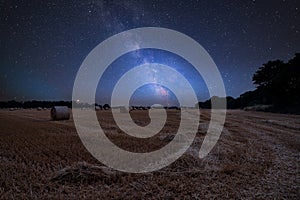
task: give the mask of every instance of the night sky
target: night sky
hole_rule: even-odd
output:
[[[88,53],[101,42],[117,33],[139,27],[163,27],[179,31],[191,37],[201,44],[209,53],[218,67],[224,80],[227,95],[237,97],[244,92],[256,88],[252,83],[252,74],[263,64],[270,60],[279,59],[286,61],[292,58],[300,49],[299,27],[300,23],[300,1],[296,0],[244,1],[227,0],[217,1],[165,1],[103,1],[99,0],[65,1],[24,1],[7,1],[1,0],[0,14],[1,18],[0,39],[0,100],[15,100],[19,101],[34,100],[72,100],[72,89],[77,71]],[[129,53],[117,59],[109,68],[99,83],[96,97],[99,103],[107,102],[114,83],[129,69],[145,62],[159,62],[173,67],[190,80],[201,101],[209,98],[207,90],[200,76],[196,74],[192,66],[180,57],[164,51],[151,49],[145,49],[138,52]],[[160,98],[168,93],[170,99],[174,98],[171,92],[159,86],[151,87],[145,86],[136,91],[135,98],[140,101],[150,94],[156,95],[159,90]]]

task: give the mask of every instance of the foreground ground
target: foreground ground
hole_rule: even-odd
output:
[[[300,175],[299,171],[300,155],[300,116],[264,113],[260,112],[228,111],[225,127],[219,141],[211,153],[201,161],[198,157],[198,151],[205,135],[210,116],[208,110],[202,111],[199,130],[192,146],[181,158],[169,166],[156,172],[141,174],[133,174],[120,172],[109,169],[92,157],[82,144],[76,132],[72,119],[65,121],[50,121],[49,110],[18,110],[14,111],[2,110],[0,114],[0,198],[4,199],[63,198],[73,199],[84,198],[90,199],[94,198],[141,199],[150,198],[154,199],[161,198],[167,199],[184,198],[192,199],[215,198],[300,199]],[[114,143],[127,150],[138,152],[152,151],[161,147],[168,143],[173,137],[165,137],[176,133],[178,121],[178,112],[174,111],[169,111],[167,124],[160,134],[153,138],[144,140],[131,138],[122,133],[114,123],[108,111],[98,111],[98,118],[107,135]],[[137,124],[143,125],[148,122],[147,111],[133,111],[132,116]]]

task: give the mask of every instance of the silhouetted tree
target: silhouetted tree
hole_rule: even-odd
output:
[[[293,104],[298,102],[299,98],[300,86],[299,88],[300,82],[300,54],[296,54],[294,58],[289,61],[290,62],[285,63],[279,60],[274,61],[270,61],[265,64],[254,74],[253,78],[253,82],[257,85],[257,89],[262,91],[263,97],[270,100],[271,103],[277,106],[287,106],[287,104]]]
[[[265,64],[263,64],[263,66],[259,68],[259,70],[254,73],[252,81],[253,79],[254,84],[258,85],[258,87],[267,87],[271,86],[278,77],[284,66],[284,65],[283,61],[279,60],[275,60],[277,61],[270,61]]]
[[[207,100],[204,102],[198,102],[198,105],[195,105],[195,106],[200,108],[211,109],[211,102],[213,99],[216,103],[216,109],[219,109],[224,107],[220,107],[222,101],[220,101],[225,99],[220,97],[214,96],[212,97],[208,100]],[[233,109],[238,108],[238,104],[237,106],[236,101],[233,97],[230,96],[227,96],[226,99],[226,103],[227,103],[226,107],[229,109]]]
[[[103,107],[104,110],[109,110],[110,109],[110,105],[108,104],[104,104]]]

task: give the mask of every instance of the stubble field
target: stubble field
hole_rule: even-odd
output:
[[[210,154],[203,159],[198,159],[198,152],[204,138],[210,118],[210,110],[201,110],[200,126],[196,137],[192,145],[181,158],[167,167],[151,173],[135,174],[116,171],[105,166],[98,161],[86,150],[77,134],[72,118],[67,121],[50,121],[50,110],[18,110],[14,111],[0,110],[0,199],[51,199],[55,198],[68,199],[77,199],[81,198],[92,199],[156,199],[160,198],[167,199],[185,198],[190,199],[217,198],[296,199],[300,199],[300,175],[299,171],[300,155],[300,117],[295,115],[288,115],[257,112],[248,112],[237,110],[228,111],[225,126],[219,141]],[[161,148],[172,140],[172,136],[176,133],[180,119],[178,111],[168,111],[168,117],[166,125],[160,133],[149,139],[135,139],[125,134],[116,126],[111,115],[110,111],[96,111],[99,121],[109,139],[122,148],[134,152],[148,152]],[[149,121],[147,111],[132,111],[132,117],[138,125],[146,125]]]

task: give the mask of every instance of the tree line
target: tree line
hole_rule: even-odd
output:
[[[294,57],[287,62],[280,60],[269,61],[261,66],[254,74],[252,80],[256,87],[255,91],[249,91],[242,94],[237,98],[230,97],[226,97],[227,103],[227,108],[232,109],[254,107],[259,108],[259,105],[265,105],[260,107],[261,108],[266,111],[287,113],[291,113],[300,114],[300,100],[299,96],[300,92],[300,53],[296,53]],[[204,102],[199,102],[198,105],[201,108],[211,108],[211,99]],[[217,97],[211,97],[214,98],[219,98]]]
[[[291,113],[300,114],[300,103],[299,99],[300,89],[300,53],[296,53],[294,58],[290,59],[287,63],[280,60],[269,61],[261,66],[254,74],[252,80],[256,86],[255,90],[246,92],[242,94],[236,99],[230,96],[226,97],[227,103],[227,108],[232,109],[243,109],[249,107],[263,108],[264,111]],[[50,108],[54,106],[65,106],[72,107],[72,101],[32,101],[20,102],[12,100],[13,101],[0,102],[0,108]],[[109,104],[100,105],[96,103],[92,105],[88,104],[73,102],[74,107],[78,107],[91,108],[96,106],[100,109],[106,110],[111,108]],[[212,97],[212,98],[204,102],[198,102],[195,106],[202,108],[211,108],[211,99],[213,98],[217,99],[221,97]],[[258,107],[263,104],[265,106]]]

